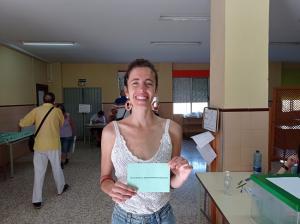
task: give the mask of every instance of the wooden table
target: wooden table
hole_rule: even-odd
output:
[[[209,172],[205,173],[195,173],[198,179],[205,190],[205,194],[209,195],[213,202],[227,222],[231,224],[252,224],[256,222],[250,217],[251,201],[251,196],[246,192],[241,193],[240,189],[236,189],[236,188],[241,180],[244,180],[249,177],[252,173],[250,172],[231,172],[232,180],[232,187],[229,195],[224,194],[224,172]]]
[[[14,175],[13,152],[13,145],[22,141],[28,140],[29,138],[33,133],[31,131],[28,131],[24,132],[10,132],[2,133],[0,145],[7,145],[9,150],[10,169],[10,177],[12,178]],[[15,136],[11,138],[10,136],[13,136],[14,134]]]
[[[102,129],[107,125],[103,123],[97,123],[95,124],[86,124],[84,125],[84,129],[90,129],[88,130],[93,129]],[[84,130],[84,145],[86,142],[86,133]],[[91,142],[91,134],[89,130],[89,145]]]

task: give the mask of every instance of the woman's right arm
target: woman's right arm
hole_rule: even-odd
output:
[[[113,143],[115,138],[115,134],[113,128],[112,123],[110,123],[104,128],[102,132],[101,147],[101,161],[100,180],[101,190],[105,193],[109,195],[111,191],[112,185],[114,185],[114,181],[112,177],[113,167],[113,165],[111,159],[111,152],[113,147]]]
[[[113,165],[111,159],[111,154],[115,139],[115,134],[114,129],[112,123],[109,123],[103,130],[102,134],[101,145],[101,159],[100,184],[101,190],[112,198],[112,200],[118,203],[123,202],[130,198],[137,193],[136,192],[136,191],[123,183],[118,181],[115,182],[112,177],[113,167]]]

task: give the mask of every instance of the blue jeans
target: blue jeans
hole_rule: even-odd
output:
[[[151,214],[140,215],[129,213],[120,208],[118,205],[115,206],[112,215],[112,224],[174,224],[176,223],[172,208],[168,202],[165,206],[164,206],[158,211]]]
[[[62,137],[60,138],[61,142],[61,152],[67,154],[65,153],[69,153],[73,142],[74,137],[72,136],[68,137]]]

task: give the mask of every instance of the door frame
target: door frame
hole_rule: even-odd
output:
[[[36,105],[38,106],[42,104],[44,102],[40,102],[39,93],[41,90],[44,94],[44,96],[47,92],[48,94],[48,85],[40,84],[36,84]]]

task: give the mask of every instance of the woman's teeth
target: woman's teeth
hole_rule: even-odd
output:
[[[136,99],[139,100],[146,100],[148,98],[144,96],[136,96]]]

